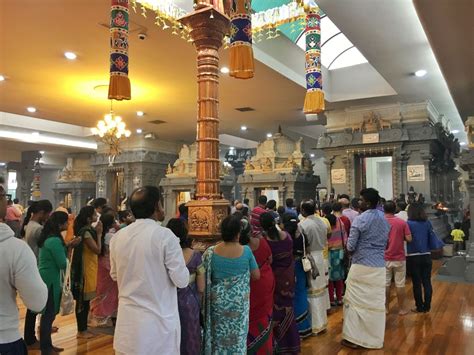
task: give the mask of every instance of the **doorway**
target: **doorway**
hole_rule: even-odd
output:
[[[392,156],[360,156],[356,161],[355,167],[356,169],[356,182],[357,180],[356,188],[358,192],[363,188],[373,187],[379,191],[380,196],[388,200],[393,198],[393,175]]]

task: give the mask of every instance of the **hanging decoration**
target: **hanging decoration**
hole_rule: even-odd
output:
[[[110,44],[110,76],[108,98],[112,100],[127,100],[131,99],[131,88],[130,81],[128,77],[129,64],[128,49],[129,10],[129,0],[111,0]]]
[[[31,192],[32,200],[37,201],[41,198],[40,177],[40,169],[41,165],[40,164],[40,160],[41,156],[40,156],[35,159],[33,171],[33,180],[31,186]]]
[[[131,134],[130,130],[126,129],[126,125],[120,116],[115,116],[112,110],[109,114],[105,115],[103,120],[99,121],[96,127],[92,128],[92,133],[97,136],[98,136],[98,140],[105,144],[108,148],[109,166],[113,166],[116,156],[121,154],[120,143],[123,138],[128,138]]]
[[[308,10],[306,18],[306,28],[305,32],[306,48],[305,56],[306,60],[305,64],[307,93],[306,93],[303,110],[305,114],[317,114],[323,112],[325,107],[324,96],[322,89],[321,58],[321,43],[320,20],[319,7],[313,7]]]
[[[254,77],[254,61],[252,45],[252,26],[250,12],[250,0],[233,0],[231,9],[230,40],[230,63],[229,61],[230,70],[229,75],[239,79],[248,79]]]

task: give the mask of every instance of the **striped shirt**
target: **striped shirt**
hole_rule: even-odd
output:
[[[380,211],[373,209],[366,211],[354,219],[351,227],[350,234],[347,245],[347,249],[353,253],[352,260],[352,264],[359,264],[371,267],[385,267],[384,253],[388,240],[390,226]]]
[[[252,232],[254,236],[261,233],[262,231],[261,225],[260,222],[260,217],[263,213],[267,212],[266,209],[260,206],[256,206],[251,212],[250,219],[251,226],[252,228]]]

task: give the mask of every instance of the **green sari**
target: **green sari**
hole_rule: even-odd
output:
[[[211,263],[214,252],[214,247],[210,247],[204,254],[204,260],[203,264],[206,270],[206,286],[204,302],[204,336],[202,353],[206,355],[215,354],[245,354],[247,350],[246,346],[249,321],[250,272],[246,272],[236,276],[218,280],[212,280],[212,276]]]

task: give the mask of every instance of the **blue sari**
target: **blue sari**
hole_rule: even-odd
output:
[[[206,286],[204,302],[204,333],[202,353],[206,355],[217,354],[245,354],[247,350],[247,336],[249,325],[249,305],[250,283],[250,272],[246,272],[239,275],[222,279],[212,279],[212,273],[211,264],[214,251],[214,247],[210,247],[204,254],[204,260],[203,264],[206,271]]]
[[[298,329],[299,334],[301,338],[306,338],[312,334],[312,328],[311,315],[309,311],[309,305],[307,291],[307,276],[303,269],[301,259],[295,261],[295,274],[296,278],[295,291],[294,306],[296,321]]]

